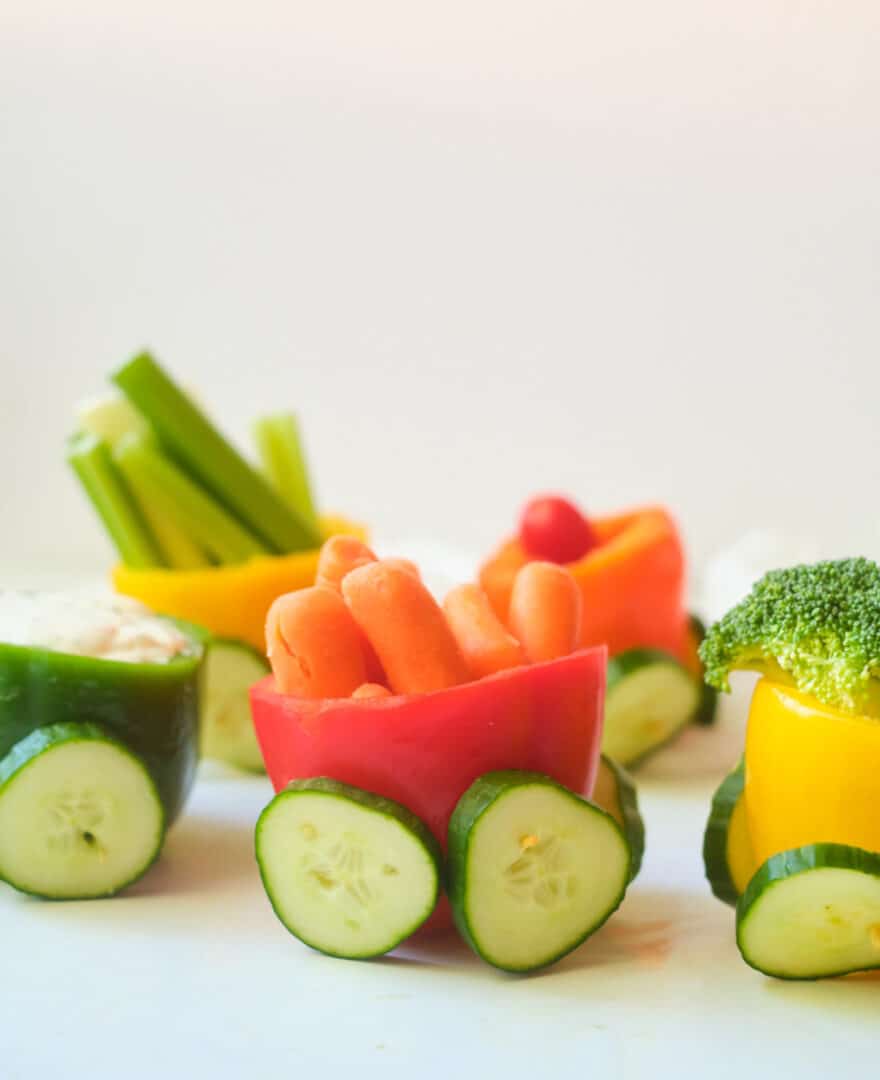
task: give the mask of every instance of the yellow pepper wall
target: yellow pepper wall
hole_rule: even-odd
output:
[[[754,852],[759,863],[781,851],[811,843],[837,842],[880,852],[880,720],[851,715],[822,704],[792,688],[764,679],[757,684],[751,705],[746,740],[746,810]]]

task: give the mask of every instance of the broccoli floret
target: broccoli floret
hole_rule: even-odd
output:
[[[706,672],[706,682],[720,690],[729,691],[729,671],[740,669],[755,670],[781,678],[823,703],[854,713],[880,714],[880,685],[872,681],[880,672],[880,566],[862,557],[771,571],[756,583],[748,596],[711,627],[699,650]]]

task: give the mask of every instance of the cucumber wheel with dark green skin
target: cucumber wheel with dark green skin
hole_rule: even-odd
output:
[[[199,669],[203,658],[205,636],[198,629],[176,622],[186,633],[192,648],[164,663],[134,663],[93,658],[34,647],[0,643],[0,758],[4,756],[22,739],[40,727],[58,723],[95,722],[141,757],[155,780],[166,809],[169,824],[176,818],[192,785],[198,758]]]
[[[700,693],[699,702],[693,720],[695,724],[702,726],[711,726],[716,722],[718,714],[718,691],[703,680],[700,685]],[[706,636],[706,626],[698,616],[692,614],[689,617],[690,634],[698,647]]]
[[[700,701],[700,685],[690,672],[673,656],[658,650],[635,648],[611,657],[608,664],[604,730],[602,751],[627,768],[640,763],[669,742],[692,721]]]
[[[735,906],[756,868],[756,864],[750,839],[743,795],[745,778],[745,763],[742,759],[738,766],[724,779],[714,795],[704,833],[703,854],[705,875],[713,893],[722,902]]]
[[[62,723],[38,729],[19,742],[0,763],[0,877],[20,891],[51,899],[88,899],[111,896],[140,878],[158,857],[165,833],[165,811],[154,781],[141,760],[126,747],[95,724]]]
[[[571,952],[602,925],[622,901],[630,875],[631,853],[624,832],[610,814],[542,774],[520,771],[502,771],[481,776],[463,795],[450,818],[448,851],[449,895],[457,928],[476,953],[493,966],[512,972],[526,972],[549,965]]]
[[[600,758],[599,769],[591,800],[612,816],[624,832],[630,847],[631,854],[630,881],[634,880],[641,868],[645,847],[645,826],[639,808],[635,782],[626,770],[604,754]]]
[[[265,889],[278,918],[293,935],[320,952],[341,958],[367,959],[389,952],[418,929],[432,913],[440,893],[442,856],[438,843],[425,825],[405,807],[391,800],[327,777],[293,781],[268,804],[257,823],[255,839],[256,856]]]
[[[202,673],[200,728],[200,748],[203,757],[225,762],[243,770],[254,772],[264,772],[263,759],[255,733],[248,694],[249,688],[269,672],[269,664],[265,657],[244,642],[215,638],[208,645]]]
[[[813,980],[880,968],[880,854],[844,845],[817,843],[771,856],[757,871],[737,905],[737,943],[745,962],[757,970],[775,978],[794,980]]]

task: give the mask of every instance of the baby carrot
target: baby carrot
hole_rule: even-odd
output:
[[[465,584],[452,589],[445,598],[443,608],[448,624],[473,677],[478,678],[525,663],[525,654],[521,645],[509,632],[493,611],[488,597],[479,585]]]
[[[581,594],[571,573],[563,566],[552,563],[536,561],[527,564],[518,571],[514,580],[509,613],[509,628],[522,644],[529,662],[545,661],[569,654],[577,648],[580,635],[581,611]]]
[[[276,599],[269,610],[266,627],[267,651],[279,692],[307,698],[347,697],[367,679],[360,631],[339,593],[324,587],[312,587],[283,595]]]
[[[341,581],[348,573],[359,567],[377,561],[374,552],[358,538],[346,535],[337,535],[329,538],[322,547],[316,571],[316,584],[332,589],[341,596]],[[375,652],[363,633],[359,631],[361,639],[361,647],[364,657],[369,681],[381,684],[384,677],[384,673]]]
[[[469,680],[467,668],[441,610],[426,587],[406,571],[377,562],[356,569],[343,579],[342,592],[352,614],[374,648],[384,669],[388,686],[396,693],[424,693],[455,685]]]
[[[339,593],[342,580],[346,574],[360,566],[376,561],[376,556],[368,546],[354,536],[336,535],[328,539],[321,548],[316,571],[316,584],[330,587]]]
[[[372,699],[388,697],[392,696],[390,690],[385,686],[377,683],[367,682],[355,689],[351,695],[352,699]]]
[[[410,574],[417,580],[421,581],[421,575],[418,567],[413,561],[403,558],[394,557],[392,558],[385,558],[381,560],[384,564],[404,571]]]

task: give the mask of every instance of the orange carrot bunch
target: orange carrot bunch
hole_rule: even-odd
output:
[[[555,563],[533,562],[521,567],[514,580],[507,624],[498,616],[481,585],[461,585],[451,590],[440,607],[421,579],[417,566],[405,559],[379,559],[362,541],[337,535],[326,542],[320,556],[315,586],[279,597],[271,607],[266,626],[267,651],[280,692],[310,698],[351,697],[358,700],[427,693],[481,678],[527,663],[541,662],[565,655],[577,649],[581,631],[581,595],[569,571]]]

